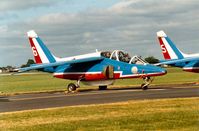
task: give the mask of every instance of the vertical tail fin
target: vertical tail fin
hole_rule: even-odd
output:
[[[164,57],[166,60],[173,59],[180,59],[184,58],[184,54],[179,50],[171,40],[164,32],[165,31],[159,31],[158,33],[157,31],[157,35],[162,51],[162,53]]]
[[[35,32],[36,31],[30,30],[32,31],[27,32],[27,34],[29,38],[29,40],[31,47],[34,57],[35,60],[37,64],[44,63],[51,63],[56,62],[56,58],[49,50],[38,36]]]

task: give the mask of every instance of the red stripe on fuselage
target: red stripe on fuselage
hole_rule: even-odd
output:
[[[34,38],[29,38],[29,40],[33,54],[35,60],[37,64],[42,63],[41,59],[37,50],[37,49],[34,44],[33,40],[32,39]]]
[[[54,74],[54,77],[58,78],[67,79],[74,80],[83,79],[87,81],[98,80],[107,79],[102,73],[90,74],[80,74],[76,73],[72,74],[71,73],[69,74]]]
[[[107,77],[102,74],[104,73],[100,73],[92,74],[94,73],[88,74],[89,73],[85,74],[79,74],[73,73],[75,74],[69,73],[71,74],[54,74],[54,77],[64,79],[77,80],[82,79],[86,81],[104,80],[105,80],[109,79]],[[120,76],[120,73],[114,73],[114,78],[112,79],[118,79],[133,78],[137,78],[151,76],[160,76],[165,74],[166,72],[165,73],[161,73],[145,74],[141,74],[130,76]]]
[[[183,71],[185,71],[190,72],[199,73],[199,69],[193,69],[189,68],[191,69],[183,69]]]
[[[81,78],[85,78],[85,74],[54,74],[54,77],[64,79],[77,80]]]
[[[161,48],[164,58],[167,60],[171,59],[170,55],[169,55],[168,51],[163,42],[161,37],[158,37],[158,38]]]

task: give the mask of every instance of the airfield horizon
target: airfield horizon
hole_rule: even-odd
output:
[[[68,80],[57,79],[53,77],[48,73],[36,72],[29,72],[29,73],[14,75],[0,75],[0,95],[10,95],[28,93],[52,92],[60,92],[66,91],[66,85],[72,81]],[[198,83],[199,81],[198,74],[194,73],[184,72],[180,69],[171,67],[172,68],[167,68],[168,73],[164,76],[156,77],[153,82],[152,86],[162,85],[162,86],[166,85],[170,84],[168,85],[191,84]],[[142,79],[120,79],[115,81],[114,85],[107,87],[111,89],[114,88],[139,88],[141,83],[142,83]],[[77,89],[80,91],[89,90],[97,90],[98,88],[99,87],[90,86],[86,86],[82,84],[81,83],[81,88]]]

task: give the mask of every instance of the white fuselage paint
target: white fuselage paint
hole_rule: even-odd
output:
[[[197,69],[199,69],[199,67],[185,67],[182,69],[186,70]]]
[[[186,54],[182,53],[185,58],[186,58],[199,57],[199,56],[198,52],[197,54]]]
[[[162,74],[166,72],[154,73],[145,73],[147,74],[141,73],[134,74],[132,73],[133,74],[123,75],[123,71],[114,71],[114,74],[120,74],[119,77],[120,78],[136,77],[137,77],[145,75],[149,75]],[[59,75],[66,75],[81,74],[100,74],[103,72],[61,72],[59,73],[55,73],[53,74],[54,76]]]
[[[81,59],[95,57],[101,57],[101,52],[93,52],[95,53],[91,53],[80,55],[74,56],[62,58],[55,57],[56,61],[59,61],[57,62],[62,61],[68,61]]]

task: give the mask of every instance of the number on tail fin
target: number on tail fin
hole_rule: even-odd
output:
[[[33,54],[34,56],[38,56],[38,54],[35,47],[32,47]]]
[[[164,45],[161,45],[162,53],[167,53],[167,51]]]

